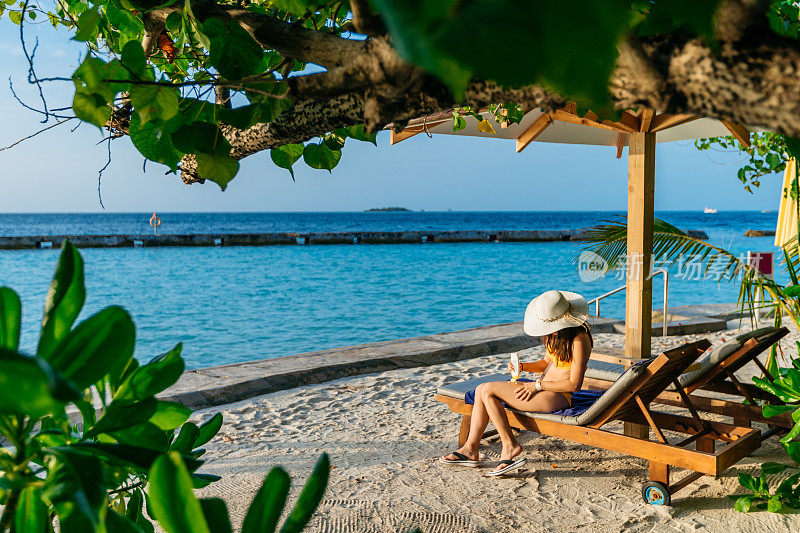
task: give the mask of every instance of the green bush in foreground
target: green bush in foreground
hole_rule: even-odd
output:
[[[197,499],[192,491],[220,478],[197,472],[203,464],[203,446],[217,434],[223,421],[219,412],[200,426],[188,421],[191,411],[179,403],[159,400],[155,396],[176,382],[184,370],[180,344],[142,366],[134,358],[135,327],[128,313],[120,307],[111,306],[74,325],[86,299],[82,258],[74,245],[65,242],[47,297],[38,346],[34,357],[20,354],[21,304],[16,292],[0,286],[0,486],[0,532],[31,533],[53,532],[154,532],[153,518],[169,533],[232,532],[226,504],[218,498]],[[289,475],[278,467],[268,474],[245,517],[243,533],[275,531],[289,492]],[[328,456],[323,454],[281,531],[287,533],[301,530],[309,521],[326,488],[329,471]]]

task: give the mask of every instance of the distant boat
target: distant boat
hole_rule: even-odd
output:
[[[772,213],[776,211],[774,210],[767,209],[765,210],[761,210],[761,213],[767,214],[768,213]]]
[[[706,206],[705,208],[704,206],[704,213],[707,214],[715,214],[717,213],[717,209]]]

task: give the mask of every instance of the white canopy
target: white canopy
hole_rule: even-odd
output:
[[[479,121],[471,115],[465,115],[466,127],[458,131],[453,130],[452,114],[443,112],[412,120],[405,129],[399,132],[392,131],[392,145],[421,132],[435,134],[472,136],[499,139],[516,140],[518,153],[533,141],[540,142],[613,146],[621,152],[622,147],[627,146],[629,134],[644,131],[656,133],[656,142],[666,142],[732,135],[749,146],[749,132],[741,126],[711,118],[705,118],[694,115],[680,115],[658,114],[647,109],[637,112],[625,111],[619,121],[600,120],[591,110],[582,117],[578,115],[574,104],[569,104],[563,108],[552,112],[536,109],[527,112],[520,123],[499,123],[489,111],[482,114],[495,133],[485,126],[479,131]]]

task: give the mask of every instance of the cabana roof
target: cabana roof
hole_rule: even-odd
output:
[[[535,109],[526,113],[520,123],[510,124],[498,123],[488,111],[484,115],[495,131],[479,131],[477,118],[465,115],[466,128],[453,132],[452,112],[442,112],[411,120],[403,131],[391,133],[391,145],[426,131],[431,134],[457,135],[516,140],[516,151],[520,152],[533,141],[542,142],[612,146],[617,148],[617,157],[621,156],[622,148],[628,145],[629,134],[639,132],[656,132],[656,142],[665,142],[731,135],[749,147],[749,131],[741,125],[695,115],[681,115],[659,114],[651,110],[625,111],[619,121],[600,120],[591,110],[580,116],[577,112],[575,104],[571,103],[560,109],[551,112]]]

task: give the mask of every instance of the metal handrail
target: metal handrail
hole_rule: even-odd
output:
[[[668,328],[668,299],[669,277],[668,271],[665,269],[660,269],[653,272],[653,277],[661,273],[664,277],[663,290],[662,336],[667,336]],[[586,302],[589,304],[595,303],[595,316],[600,316],[600,301],[605,298],[615,294],[625,289],[626,285],[621,286]]]

